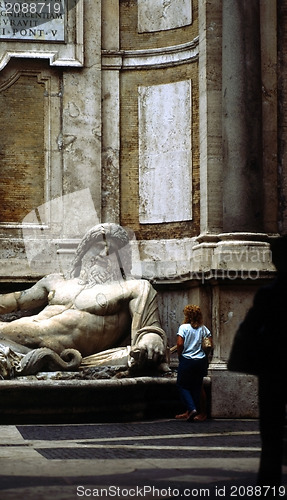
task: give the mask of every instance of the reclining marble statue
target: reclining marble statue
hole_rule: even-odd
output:
[[[132,278],[129,274],[128,260],[123,267],[121,249],[129,247],[129,238],[125,228],[113,223],[103,223],[93,227],[86,233],[76,249],[70,277],[66,278],[60,274],[51,274],[44,277],[28,289],[0,295],[0,315],[26,310],[38,310],[35,314],[19,318],[9,322],[0,320],[0,378],[11,378],[15,376],[35,374],[39,371],[64,370],[77,370],[81,363],[94,366],[124,364],[128,367],[152,367],[162,371],[167,371],[167,341],[165,332],[161,327],[157,305],[156,292],[148,280]],[[125,252],[124,256],[129,256],[129,252]]]

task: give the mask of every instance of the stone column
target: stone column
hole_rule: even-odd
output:
[[[119,162],[120,150],[120,70],[122,65],[122,61],[119,55],[120,46],[119,7],[119,0],[103,0],[102,5],[102,69],[101,73],[102,87],[102,191],[101,195],[102,205],[102,221],[111,222],[120,222],[120,216],[119,209],[120,203],[120,166]]]
[[[261,109],[261,75],[260,52],[260,0],[223,0],[223,45],[222,84],[223,133],[223,232],[230,232],[238,231],[245,232],[263,232],[263,206],[262,145],[261,132],[262,128]]]
[[[204,241],[212,239],[212,235],[222,232],[222,150],[222,115],[221,111],[222,55],[222,0],[211,2],[207,0],[200,0],[198,4],[199,12],[199,90],[200,130],[200,224],[201,237]]]

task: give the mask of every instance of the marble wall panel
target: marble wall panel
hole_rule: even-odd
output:
[[[192,23],[192,4],[191,0],[138,0],[138,28],[139,32],[153,32],[172,29],[185,26]]]
[[[192,152],[191,135],[192,121],[191,98],[192,91],[191,80],[151,86],[140,86],[138,91],[139,119],[139,217],[140,223],[158,223],[191,220],[192,216]]]

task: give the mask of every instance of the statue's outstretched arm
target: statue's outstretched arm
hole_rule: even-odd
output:
[[[33,286],[28,289],[5,294],[0,294],[0,314],[5,314],[21,310],[31,310],[43,306],[47,305],[48,295],[48,291],[46,287],[46,278],[43,278]]]
[[[166,357],[167,353],[167,341],[166,334],[161,327],[157,304],[157,293],[148,281],[141,280],[139,284],[139,289],[136,297],[130,302],[130,309],[132,317],[131,336],[131,351],[130,355],[134,362],[139,366],[148,361],[151,361],[162,366],[162,371],[167,371]]]

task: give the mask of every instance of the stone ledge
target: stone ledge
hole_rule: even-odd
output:
[[[0,424],[63,423],[106,422],[118,422],[157,418],[173,418],[176,414],[184,410],[180,401],[176,385],[176,374],[168,376],[148,376],[107,380],[38,380],[35,376],[25,377],[17,379],[0,381]],[[210,377],[205,377],[204,381],[208,399],[208,413],[210,413]]]
[[[149,377],[128,378],[116,380],[37,380],[28,377],[25,379],[4,380],[0,382],[0,398],[1,402],[0,415],[0,424],[47,423],[69,423],[126,421],[153,418],[166,418],[173,417],[180,407],[175,378]]]

